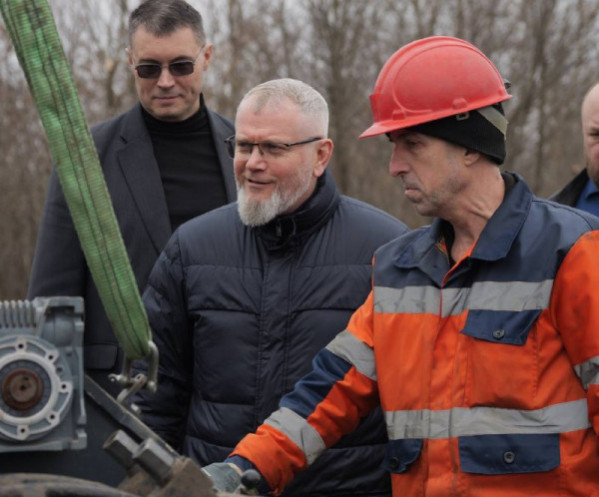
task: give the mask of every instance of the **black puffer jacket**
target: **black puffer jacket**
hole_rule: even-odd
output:
[[[156,395],[141,395],[135,400],[142,408],[144,420],[169,442],[202,465],[223,460],[246,433],[254,431],[277,406],[279,398],[291,390],[297,380],[311,370],[311,360],[347,323],[351,314],[365,299],[370,288],[372,254],[377,247],[405,232],[406,227],[391,216],[367,204],[339,195],[329,173],[320,179],[316,193],[292,215],[282,216],[259,228],[248,228],[241,223],[234,203],[187,222],[173,235],[153,270],[144,298],[155,340],[160,352],[159,388]],[[379,412],[364,421],[358,430],[324,455],[286,490],[285,495],[299,496],[390,495],[388,475],[380,468],[386,441],[384,422]]]

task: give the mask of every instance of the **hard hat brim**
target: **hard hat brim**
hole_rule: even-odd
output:
[[[378,121],[374,123],[363,132],[359,137],[359,139],[380,135],[422,124],[454,115],[460,114],[490,105],[502,102],[513,97],[506,93],[502,98],[492,97],[487,101],[483,100],[478,102],[476,108],[468,106],[459,112],[451,109],[445,109],[441,111],[424,115],[416,115],[410,118],[404,118],[400,120],[390,120]]]

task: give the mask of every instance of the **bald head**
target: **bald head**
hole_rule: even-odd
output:
[[[588,91],[583,100],[581,111],[584,150],[587,169],[589,176],[597,186],[599,184],[599,82]]]

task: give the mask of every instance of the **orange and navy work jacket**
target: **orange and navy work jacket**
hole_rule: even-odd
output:
[[[513,184],[468,255],[451,265],[442,241],[442,220],[403,236],[376,251],[372,292],[345,329],[314,360],[314,370],[297,384],[295,390],[282,399],[279,407],[255,433],[244,438],[229,459],[243,467],[256,466],[273,491],[280,492],[296,473],[311,463],[343,434],[352,430],[366,413],[380,402],[384,413],[389,437],[386,466],[391,475],[394,497],[599,496],[599,220],[581,211],[536,198],[518,175],[510,175]]]

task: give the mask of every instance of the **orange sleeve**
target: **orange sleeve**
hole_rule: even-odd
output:
[[[293,478],[296,473],[308,466],[321,452],[335,443],[344,435],[355,430],[361,419],[378,404],[378,386],[375,380],[361,373],[352,362],[351,354],[345,358],[326,348],[314,358],[313,370],[296,384],[294,390],[281,399],[279,411],[273,413],[255,433],[246,436],[236,447],[230,457],[239,456],[251,462],[262,475],[271,489],[276,494],[280,493]],[[349,339],[349,350],[354,343],[358,348],[371,346],[370,330],[361,330],[360,326],[370,326],[372,298],[370,297],[351,319],[351,330],[344,336]],[[336,339],[344,340],[342,332]],[[272,424],[276,417],[278,424]]]
[[[590,420],[596,433],[599,434],[599,231],[594,231],[583,234],[566,256],[555,278],[550,306],[554,322],[563,340],[569,358],[587,390],[587,397]]]
[[[258,429],[255,434],[250,434],[243,438],[230,456],[240,456],[252,462],[252,463],[264,478],[274,494],[279,495],[286,485],[290,483],[296,473],[307,466],[307,462],[301,449],[283,434],[274,428],[263,424]]]
[[[346,329],[358,339],[370,347],[373,347],[374,343],[373,334],[373,326],[374,302],[373,291],[371,290],[366,300],[352,315],[348,325]]]

